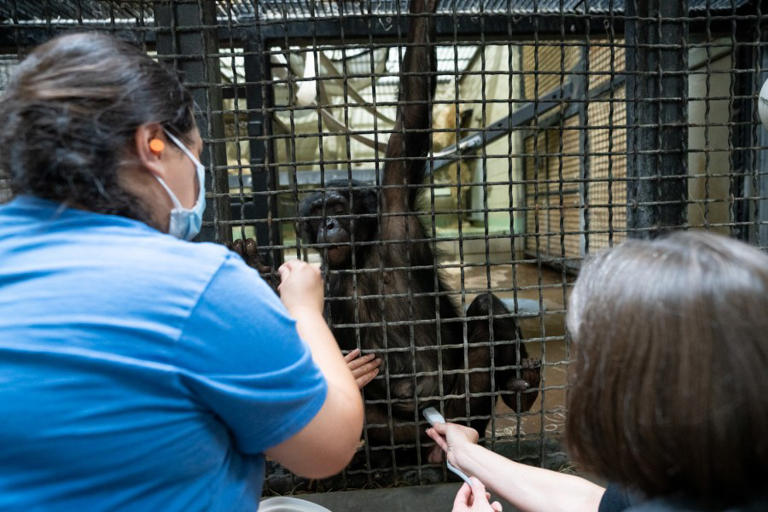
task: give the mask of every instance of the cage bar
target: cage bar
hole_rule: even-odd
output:
[[[231,220],[228,197],[228,182],[226,173],[216,172],[216,167],[226,160],[226,152],[223,142],[224,132],[221,116],[211,112],[223,110],[221,88],[210,85],[221,83],[218,62],[208,56],[218,54],[218,39],[209,27],[216,25],[215,4],[208,2],[191,3],[187,2],[154,2],[154,18],[157,29],[156,46],[157,54],[161,61],[166,61],[181,73],[189,86],[197,108],[196,117],[201,137],[210,140],[201,156],[201,162],[207,163],[206,190],[213,191],[213,203],[206,210],[204,216],[205,223],[199,236],[201,240],[231,242],[231,231],[220,229],[221,221]]]
[[[303,480],[268,462],[265,493],[274,494],[425,484],[450,481],[452,475],[424,458],[430,442],[417,434],[426,427],[416,408],[399,417],[395,411],[406,403],[437,405],[443,413],[451,400],[460,401],[463,416],[487,420],[486,445],[507,457],[548,468],[571,470],[562,442],[571,347],[565,338],[564,319],[570,290],[585,257],[632,237],[652,237],[672,229],[703,229],[735,236],[764,249],[768,246],[768,132],[759,123],[755,102],[768,70],[764,3],[744,0],[534,0],[441,0],[434,15],[437,93],[430,100],[425,180],[408,186],[421,195],[412,212],[386,212],[381,205],[386,144],[395,129],[410,22],[409,0],[321,1],[297,0],[39,1],[0,3],[0,90],[6,86],[15,66],[34,45],[73,30],[103,30],[135,43],[180,72],[197,103],[209,194],[201,240],[223,243],[253,237],[265,264],[274,266],[297,257],[318,265],[334,245],[301,240],[301,224],[336,216],[330,207],[308,217],[299,204],[314,191],[328,196],[360,187],[372,190],[378,203],[370,211],[336,215],[342,220],[383,222],[406,215],[423,223],[423,236],[409,231],[390,241],[353,234],[349,249],[385,252],[399,246],[403,257],[369,266],[355,254],[347,268],[323,270],[326,279],[349,276],[349,290],[327,290],[328,324],[366,350],[366,337],[376,332],[380,356],[411,358],[397,369],[385,368],[373,383],[387,391],[362,390],[368,406],[378,406],[388,414],[367,422],[357,457],[341,476],[323,481]],[[529,410],[517,411],[495,396],[496,406],[489,414],[474,414],[471,399],[508,394],[498,376],[510,369],[521,378],[523,350],[542,363],[537,398]],[[484,367],[469,365],[470,347],[512,346],[516,364],[505,364],[494,355]],[[464,311],[483,293],[495,293],[507,309],[469,318]],[[491,374],[492,390],[465,393],[445,383],[452,378],[466,383],[485,370]],[[451,367],[440,357],[433,370],[419,366],[417,357],[460,350],[462,363]],[[431,397],[418,394],[418,383],[437,375],[440,389]],[[371,318],[363,312],[401,304],[401,315]],[[479,323],[488,328],[487,338],[470,344],[471,328]],[[0,176],[0,202],[11,198],[10,176]],[[434,252],[432,261],[415,263],[420,242]],[[351,317],[334,318],[332,304],[350,306]],[[445,298],[457,305],[458,318],[440,309]],[[410,393],[392,393],[395,382],[411,383]],[[502,332],[497,322],[512,319],[516,332]],[[431,286],[416,288],[419,274],[431,275]],[[416,434],[395,438],[396,428],[411,428]],[[392,276],[405,276],[406,287],[391,286]],[[386,442],[377,441],[377,428],[385,432]],[[432,336],[426,346],[418,333]],[[514,396],[519,408],[526,395]],[[427,303],[428,315],[415,306]],[[394,343],[400,333],[408,343]]]
[[[627,54],[628,71],[627,118],[629,124],[635,128],[628,142],[628,151],[631,156],[627,162],[627,224],[632,236],[644,238],[684,226],[685,218],[687,164],[684,146],[687,135],[686,112],[686,69],[688,32],[685,20],[688,10],[688,1],[671,2],[654,0],[641,2],[630,1],[627,10],[628,21],[626,36],[629,46]]]

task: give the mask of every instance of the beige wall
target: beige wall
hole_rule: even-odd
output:
[[[689,193],[688,222],[695,227],[729,222],[728,98],[731,84],[731,59],[726,51],[707,56],[698,48],[689,53],[689,65],[698,66],[689,76],[688,105],[689,139],[688,143]],[[460,112],[473,111],[470,129],[479,129],[506,117],[522,97],[532,98],[536,88],[541,96],[570,77],[561,73],[571,68],[580,49],[575,46],[566,47],[566,51],[550,46],[488,45],[482,48],[459,81]],[[491,232],[525,233],[525,212],[510,216],[510,209],[525,206],[526,197],[523,182],[523,131],[514,131],[510,137],[505,136],[488,145],[461,168],[461,183],[479,185],[470,187],[468,203],[474,209],[498,209],[490,214],[479,212],[469,215],[476,227],[486,222]],[[613,103],[613,120],[599,113],[607,109],[609,99],[595,99],[590,109],[590,152],[611,153],[610,172],[615,180],[609,205],[605,191],[590,188],[591,228],[608,229],[607,211],[612,211],[613,228],[621,231],[625,222],[626,198],[622,178],[626,171],[623,131],[625,107],[620,101]],[[305,138],[292,138],[277,145],[278,161],[292,161],[290,150],[295,149],[297,160],[318,162],[319,158],[318,115],[314,112],[296,113],[292,117],[297,134],[315,134]],[[609,70],[620,71],[625,60],[620,46],[611,49],[596,43],[590,49],[590,72],[604,75],[590,75],[590,89],[609,78]],[[349,150],[353,159],[373,159],[376,155],[373,149],[353,140],[347,145],[344,137],[334,135],[322,123],[324,160],[347,160]],[[350,107],[347,112],[349,125],[356,130],[374,131],[374,119],[370,113],[359,107]],[[449,178],[445,192],[436,190],[435,208],[439,212],[456,210],[456,198],[449,197],[452,183]],[[457,102],[455,82],[441,82],[436,97],[438,101]],[[378,88],[377,101],[394,101],[397,83]],[[592,174],[597,178],[608,172],[600,157],[593,157]],[[381,143],[386,141],[391,124],[379,120],[376,125]],[[597,236],[589,239],[589,246],[594,249],[608,245],[608,241]],[[339,120],[344,120],[344,107],[340,105],[329,109]],[[283,125],[290,126],[290,115],[286,112],[277,115]],[[247,164],[247,144],[241,144],[241,165]],[[510,61],[515,72],[520,67],[527,72],[523,78],[510,73]],[[448,224],[458,222],[458,217],[451,213],[442,216]],[[367,87],[359,91],[367,100],[372,101],[371,88]],[[372,168],[374,163],[352,163],[353,168]],[[234,143],[229,146],[230,166],[235,158]],[[384,114],[394,118],[395,106],[385,108]],[[531,64],[538,60],[538,79],[532,72]],[[438,125],[441,105],[436,105],[434,119]],[[299,170],[320,168],[316,163],[301,166]],[[330,99],[337,104],[344,101],[342,96],[334,95]],[[614,243],[623,239],[619,231],[613,238]],[[607,122],[616,128],[612,131],[603,127]],[[328,164],[326,170],[343,166]],[[707,58],[712,59],[708,69],[705,63]],[[482,186],[483,181],[497,184]],[[614,101],[621,98],[618,90]]]
[[[728,97],[730,93],[731,75],[728,71],[731,67],[730,54],[711,63],[709,74],[705,66],[697,69],[689,75],[688,93],[689,97],[688,112],[689,133],[688,152],[688,190],[691,203],[688,207],[688,223],[694,227],[700,227],[729,222],[729,179],[730,167],[728,147],[729,143],[729,131],[728,127],[729,107]],[[727,226],[715,226],[710,229],[728,234]]]
[[[468,104],[465,108],[472,108],[474,113],[471,127],[483,127],[508,116],[510,112],[510,99],[517,100],[521,95],[519,78],[509,74],[510,51],[513,66],[519,62],[518,46],[487,46],[483,49],[484,55],[484,63],[479,54],[460,83],[460,95],[463,100],[477,100],[477,103]],[[520,156],[522,143],[520,132],[513,132],[512,137],[502,137],[485,147],[485,165],[486,181],[500,184],[487,186],[487,208],[508,210],[488,213],[488,226],[492,232],[522,232],[524,220],[522,215],[511,218],[508,208],[522,206],[523,188],[520,184],[512,184],[512,204],[510,204],[510,182],[520,182],[522,175],[522,162]],[[472,190],[471,204],[474,209],[486,209],[484,197],[486,193],[483,187],[478,187]],[[482,159],[475,160],[474,182],[479,183],[483,181]],[[486,71],[503,72],[498,74],[481,74],[483,67]],[[482,212],[474,216],[479,219],[485,218]],[[512,102],[513,110],[519,104]],[[483,109],[482,98],[486,101]],[[479,151],[478,156],[484,155]]]

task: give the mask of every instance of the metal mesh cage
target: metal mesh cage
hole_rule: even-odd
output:
[[[519,357],[522,349],[539,362],[540,382],[515,397],[537,396],[530,409],[510,407],[499,400],[486,416],[486,445],[509,457],[556,469],[569,468],[562,442],[570,346],[564,336],[564,315],[569,291],[585,255],[633,237],[650,237],[669,229],[706,229],[730,235],[764,248],[768,242],[766,133],[757,120],[757,93],[767,76],[761,1],[709,0],[623,2],[616,0],[441,0],[434,15],[437,89],[430,103],[427,171],[411,215],[421,222],[432,258],[428,268],[366,267],[354,263],[334,272],[356,277],[351,297],[328,289],[329,299],[357,304],[392,301],[412,305],[420,292],[389,286],[389,274],[403,271],[412,277],[423,271],[442,280],[427,295],[435,305],[426,317],[408,310],[370,325],[327,316],[336,333],[347,328],[362,347],[371,328],[385,339],[398,329],[410,332],[410,345],[376,350],[399,360],[446,349],[466,347],[473,324],[463,316],[445,319],[439,302],[446,296],[462,314],[481,294],[493,293],[505,307],[482,317],[493,327],[495,320],[513,319],[520,331],[489,333],[484,346],[516,346],[518,359],[510,366],[518,378],[526,369]],[[395,130],[404,84],[401,73],[412,18],[406,0],[319,1],[295,0],[229,1],[13,1],[0,3],[0,89],[17,63],[35,44],[72,30],[103,30],[136,42],[161,61],[177,68],[194,94],[205,147],[209,205],[200,239],[225,243],[253,237],[263,262],[274,267],[287,259],[302,258],[319,264],[329,246],[301,240],[301,200],[335,180],[358,183],[381,197],[387,142]],[[456,397],[412,395],[410,414],[396,416],[397,398],[364,392],[369,403],[391,413],[383,424],[368,423],[357,459],[341,476],[318,483],[298,479],[270,464],[265,494],[437,482],[450,478],[443,468],[426,462],[419,409],[427,403],[472,399],[471,385]],[[390,363],[378,378],[382,387],[399,380],[416,383],[429,374],[414,363],[406,373],[390,374]],[[372,442],[374,428],[393,429],[417,426],[409,439]],[[466,354],[454,369],[438,365],[438,377],[452,373],[469,382],[478,368],[470,367]],[[411,250],[403,241],[373,240],[382,251]],[[416,338],[423,325],[432,326],[439,348]],[[461,326],[457,340],[441,339],[450,322]],[[10,197],[6,178],[0,176],[0,201]],[[382,222],[381,201],[366,216]],[[495,399],[504,386],[495,382],[490,395]]]

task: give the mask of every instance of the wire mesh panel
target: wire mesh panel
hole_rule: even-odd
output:
[[[71,30],[105,30],[137,43],[161,61],[177,68],[196,97],[199,124],[206,146],[208,205],[201,239],[223,243],[252,238],[256,252],[245,255],[273,283],[278,264],[297,257],[324,266],[328,320],[344,349],[360,348],[386,359],[381,374],[363,389],[368,415],[360,449],[352,465],[339,477],[316,483],[295,478],[272,463],[264,492],[280,493],[436,482],[451,478],[441,465],[429,463],[421,409],[434,404],[453,419],[479,427],[488,447],[514,459],[555,469],[571,469],[562,443],[570,347],[564,336],[564,314],[569,292],[584,256],[632,237],[651,237],[672,229],[706,229],[737,237],[763,248],[768,244],[767,131],[757,123],[757,93],[768,76],[761,3],[744,0],[625,1],[597,0],[443,0],[417,14],[406,0],[321,1],[22,1],[0,3],[0,88],[17,62],[36,44]],[[425,22],[431,36],[416,40],[413,27]],[[6,177],[0,176],[0,201],[10,197]],[[426,56],[420,69],[412,64],[419,50]],[[338,227],[347,238],[332,238]]]

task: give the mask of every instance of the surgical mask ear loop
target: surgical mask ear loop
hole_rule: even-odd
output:
[[[195,166],[199,178],[202,174],[203,178],[204,176],[205,167],[202,164],[185,145],[176,137],[167,130],[164,130],[168,138],[177,145],[178,148],[190,158]],[[203,182],[201,179],[200,186],[202,190],[203,187]]]
[[[167,192],[174,206],[170,213],[168,233],[171,235],[181,239],[190,240],[198,234],[202,225],[202,217],[206,206],[205,197],[205,168],[186,146],[177,138],[166,130],[164,130],[169,140],[176,144],[181,151],[192,160],[196,170],[196,175],[199,187],[198,197],[195,205],[191,208],[183,208],[178,199],[165,182],[160,177],[156,176],[156,178]]]

